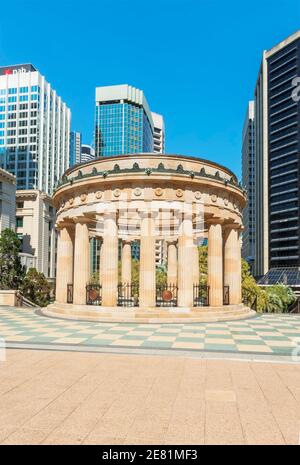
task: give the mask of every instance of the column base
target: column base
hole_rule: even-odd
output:
[[[198,323],[239,320],[254,317],[257,313],[242,304],[236,305],[230,305],[219,307],[143,307],[108,307],[85,305],[63,304],[56,302],[40,310],[45,316],[68,319],[104,322],[122,322],[145,323]]]

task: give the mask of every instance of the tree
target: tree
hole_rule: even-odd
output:
[[[95,285],[99,284],[99,272],[95,271],[97,272],[93,272],[90,278],[89,284],[91,284]]]
[[[16,233],[10,229],[6,227],[2,232],[0,236],[0,289],[18,289],[21,283],[24,276],[24,269],[21,263],[19,255],[21,243]]]
[[[260,289],[250,271],[250,268],[248,263],[243,259],[242,260],[242,268],[241,272],[242,282],[242,296],[244,301],[252,305],[254,301],[260,297],[262,302],[265,300],[263,298],[262,300],[262,295],[260,296]]]
[[[132,284],[134,285],[138,285],[139,283],[139,260],[135,259],[132,259],[132,265],[131,269],[132,277]]]
[[[267,298],[268,296],[267,303],[267,312],[272,313],[281,313],[283,310],[283,304],[280,298],[276,293],[277,292],[270,292],[269,288],[267,291]]]
[[[165,286],[167,283],[167,275],[166,268],[163,266],[158,266],[156,269],[156,282],[157,286]]]
[[[23,295],[36,304],[42,307],[47,306],[50,302],[50,293],[51,289],[49,284],[46,278],[43,273],[39,272],[34,268],[29,268],[24,278],[22,283],[21,288]]]
[[[199,254],[199,258],[200,282],[201,285],[206,285],[207,283],[207,263],[208,247],[206,246],[199,246],[198,248]]]
[[[291,288],[283,284],[277,284],[275,285],[269,286],[265,288],[268,296],[267,309],[268,312],[283,312],[287,311],[288,307],[295,301],[295,296]]]

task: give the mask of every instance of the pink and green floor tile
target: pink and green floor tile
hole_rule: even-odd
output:
[[[51,346],[104,347],[120,348],[167,349],[257,354],[290,355],[300,344],[300,316],[285,314],[264,314],[248,320],[216,323],[174,324],[135,324],[103,323],[57,319],[46,317],[30,309],[11,308],[1,306],[0,311],[0,337],[11,346],[13,343]]]

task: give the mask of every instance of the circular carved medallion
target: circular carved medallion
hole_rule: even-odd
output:
[[[113,193],[115,197],[119,197],[121,194],[121,190],[119,189],[115,189]]]
[[[162,196],[163,192],[163,189],[159,187],[155,189],[155,195],[158,196]]]
[[[229,204],[229,200],[226,198],[224,198],[224,204],[227,206]]]
[[[201,193],[198,191],[196,191],[195,194],[195,198],[199,200],[200,198],[201,200]]]
[[[97,191],[95,195],[97,199],[100,199],[102,196],[102,192],[101,191]]]
[[[212,202],[216,202],[217,200],[217,195],[216,194],[212,194],[211,197]]]
[[[82,193],[80,196],[80,198],[82,202],[86,201],[87,197],[87,194],[86,193]]]
[[[134,191],[134,195],[136,196],[140,196],[142,194],[142,190],[139,188],[135,188]]]
[[[178,197],[182,197],[183,195],[183,191],[181,189],[177,189],[176,192],[176,196]]]
[[[164,301],[168,302],[172,300],[173,296],[172,292],[170,290],[166,289],[162,291],[162,297],[163,301]]]

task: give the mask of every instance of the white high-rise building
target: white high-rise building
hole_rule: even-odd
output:
[[[54,186],[69,165],[70,110],[56,93],[51,86],[32,64],[19,65],[0,67],[0,166],[15,175],[17,179],[17,189],[37,189],[51,195]]]
[[[87,162],[93,160],[95,157],[95,152],[94,148],[90,145],[84,144],[82,144],[81,149],[81,160],[80,160],[83,164],[83,162]]]
[[[70,133],[70,157],[69,166],[71,167],[81,162],[81,157],[82,141],[82,137],[80,132],[72,131]]]
[[[165,129],[163,116],[159,114],[152,112],[151,113],[154,127],[153,134],[153,152],[158,153],[164,153],[165,151]]]

